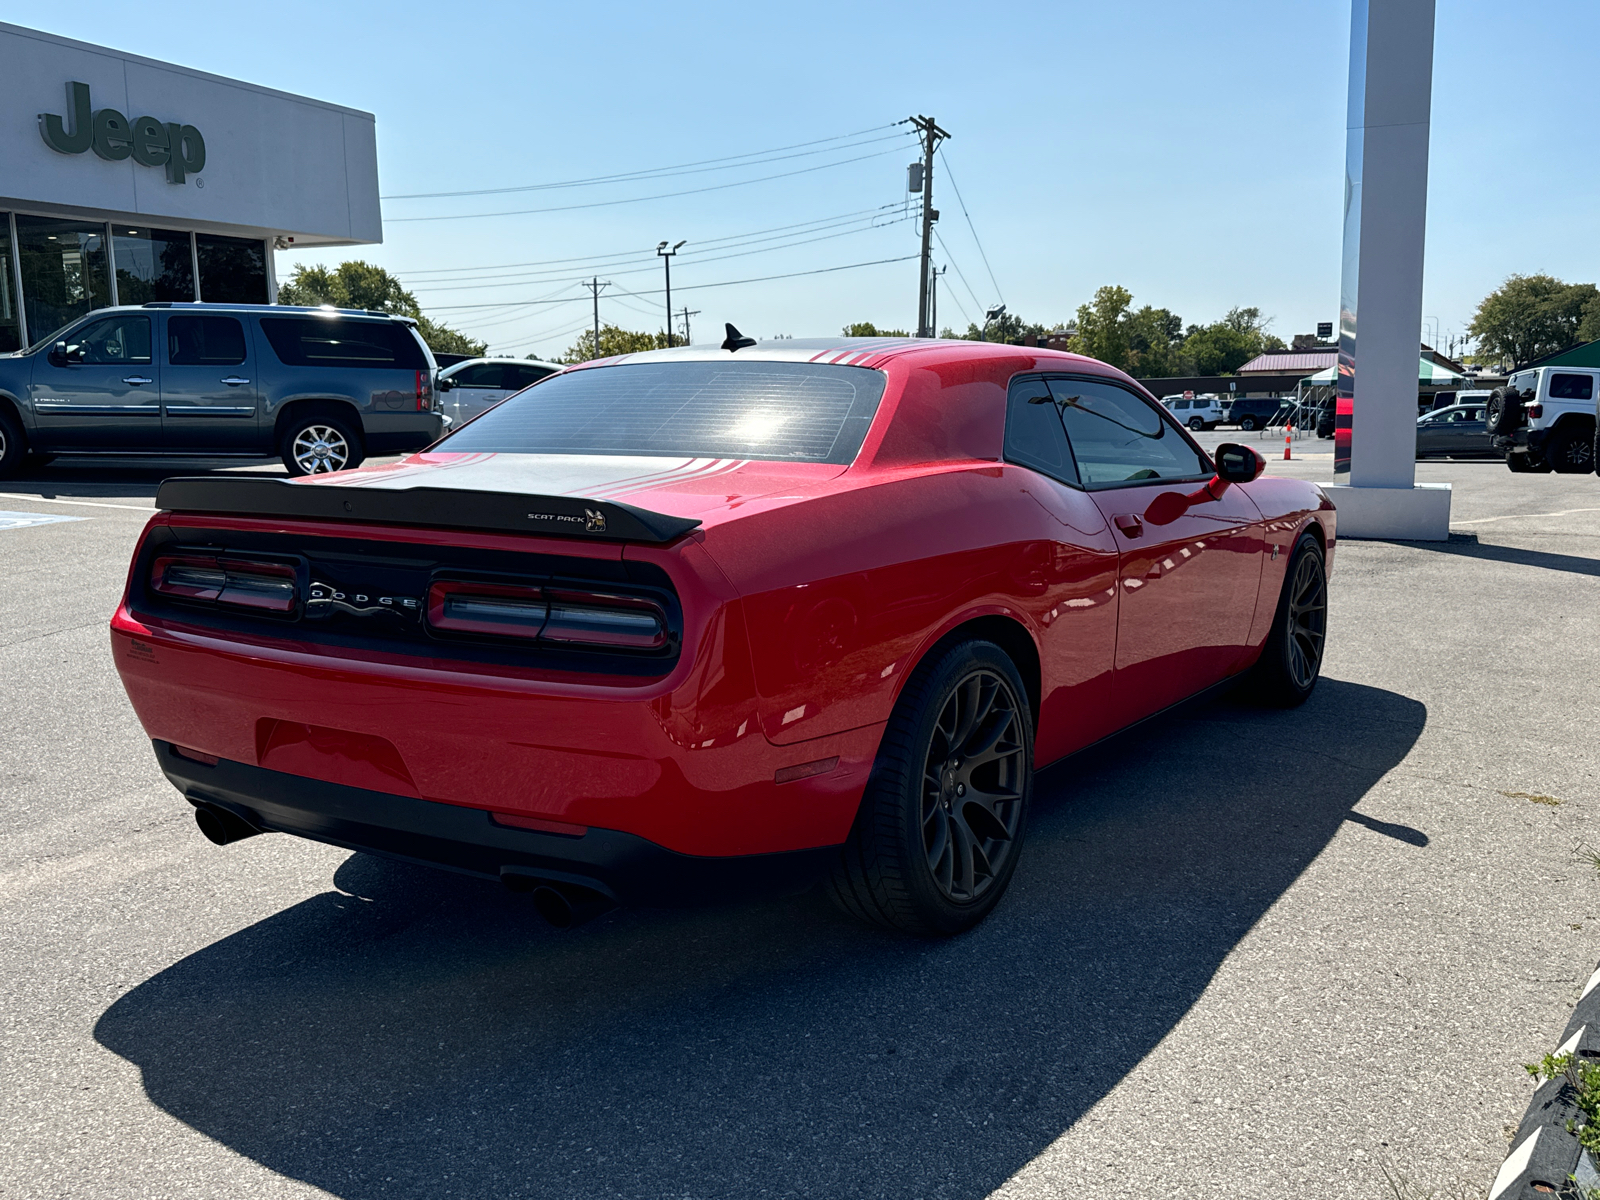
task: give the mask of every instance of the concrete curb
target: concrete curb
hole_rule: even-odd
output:
[[[1496,1176],[1487,1200],[1546,1200],[1553,1195],[1586,1196],[1590,1189],[1600,1188],[1600,1165],[1581,1149],[1576,1137],[1567,1131],[1567,1124],[1580,1118],[1571,1089],[1563,1078],[1544,1082],[1535,1093],[1513,1140],[1513,1147]],[[1600,1059],[1600,968],[1596,969],[1583,989],[1556,1053],[1571,1053],[1580,1059]]]

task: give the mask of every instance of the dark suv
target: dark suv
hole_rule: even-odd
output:
[[[29,455],[41,460],[58,454],[238,456],[280,455],[291,476],[354,468],[368,455],[421,449],[442,435],[434,359],[409,319],[371,311],[193,303],[156,303],[97,310],[25,350],[0,357],[0,478],[16,473]]]

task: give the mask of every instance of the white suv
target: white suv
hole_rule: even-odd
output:
[[[1497,449],[1505,450],[1508,468],[1516,472],[1592,473],[1595,469],[1597,397],[1600,393],[1600,368],[1538,367],[1512,374],[1506,386],[1491,393],[1487,402],[1487,428]]]
[[[1179,396],[1164,397],[1161,402],[1180,423],[1195,431],[1211,429],[1226,418],[1226,411],[1222,399],[1214,395],[1202,395],[1189,399]]]

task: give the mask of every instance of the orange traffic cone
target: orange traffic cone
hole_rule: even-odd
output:
[[[1291,444],[1294,427],[1290,425],[1286,427],[1285,446],[1283,456],[1283,461],[1291,461]]]

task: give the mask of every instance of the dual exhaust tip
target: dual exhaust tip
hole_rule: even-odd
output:
[[[528,895],[536,911],[550,926],[560,929],[573,928],[615,907],[616,901],[601,891],[579,884],[527,873],[516,867],[503,867],[500,873],[501,881],[509,891]],[[266,832],[230,809],[210,802],[195,802],[195,819],[200,832],[215,845],[223,846]]]

